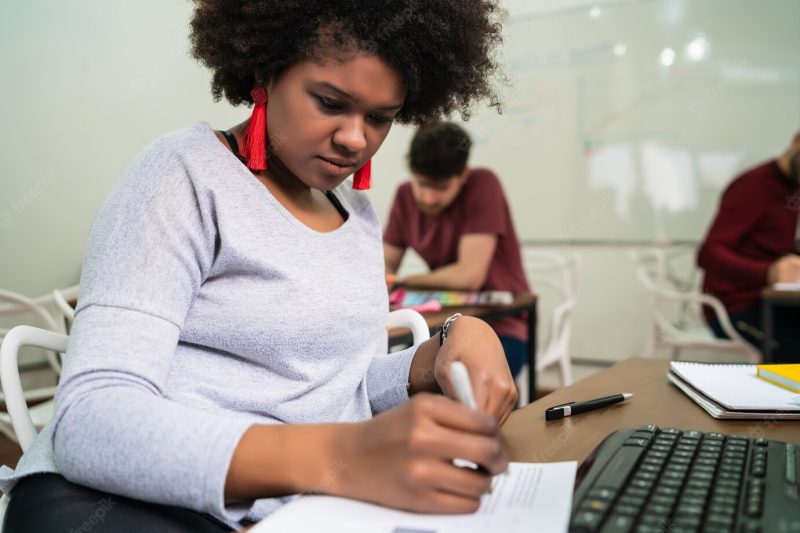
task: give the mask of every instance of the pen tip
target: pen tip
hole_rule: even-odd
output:
[[[633,393],[623,393],[624,400],[626,400],[632,397],[633,395]]]

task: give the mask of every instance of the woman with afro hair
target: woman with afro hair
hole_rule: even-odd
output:
[[[81,294],[57,395],[55,414],[14,470],[0,470],[0,488],[11,496],[3,531],[160,531],[215,532],[241,528],[261,519],[300,492],[338,495],[419,512],[462,513],[475,511],[493,476],[505,470],[508,459],[498,431],[518,398],[500,343],[488,324],[469,316],[451,319],[446,334],[387,356],[387,309],[380,223],[365,193],[371,178],[371,161],[395,122],[415,124],[461,112],[480,99],[499,105],[489,82],[498,69],[493,53],[501,41],[500,11],[495,0],[197,0],[190,30],[194,56],[213,72],[212,94],[233,104],[252,106],[249,119],[222,132],[200,122],[155,140],[132,161],[110,193],[93,224],[81,275]],[[469,369],[478,410],[456,403],[448,369],[458,359]],[[453,466],[454,457],[480,464],[478,470]]]

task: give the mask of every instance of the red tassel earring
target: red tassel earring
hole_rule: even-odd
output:
[[[268,142],[267,127],[267,93],[264,87],[259,86],[252,89],[250,93],[253,100],[254,106],[248,127],[243,136],[243,145],[241,153],[245,158],[247,167],[255,171],[262,171],[267,169],[267,146]]]
[[[368,160],[360,169],[355,172],[354,176],[353,185],[353,189],[358,190],[366,190],[370,188],[371,184],[371,160]]]

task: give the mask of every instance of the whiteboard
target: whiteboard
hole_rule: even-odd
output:
[[[595,5],[589,3],[558,10],[528,14],[512,11],[504,27],[505,39],[502,52],[510,84],[501,87],[504,113],[484,108],[464,124],[475,140],[471,164],[495,169],[503,181],[521,239],[557,241],[616,241],[695,240],[702,238],[715,211],[721,191],[737,173],[783,151],[800,125],[800,0],[643,0]]]

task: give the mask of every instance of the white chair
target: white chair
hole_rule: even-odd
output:
[[[34,317],[34,323],[43,325],[49,331],[66,334],[74,318],[74,311],[66,300],[77,297],[78,287],[74,286],[63,290],[57,289],[50,294],[34,299],[8,290],[0,290],[0,316],[17,316]],[[41,427],[51,419],[53,414],[53,398],[56,389],[55,385],[24,390],[24,397],[27,402],[40,402],[30,410],[36,427]],[[6,412],[0,412],[0,432],[15,441],[17,434],[13,429],[11,416]],[[57,378],[61,370],[61,353],[49,351],[45,353],[49,364]],[[9,333],[9,329],[0,329],[0,340]],[[0,395],[0,400],[6,401],[5,395],[6,387]]]
[[[414,345],[420,344],[430,337],[430,330],[424,318],[419,312],[409,309],[401,309],[390,312],[386,325],[387,329],[400,328],[407,328],[411,330]]]
[[[572,326],[572,319],[577,300],[578,277],[581,259],[578,253],[562,253],[528,250],[525,254],[526,275],[531,282],[534,290],[541,296],[545,293],[555,293],[559,301],[554,307],[549,321],[548,334],[542,348],[537,351],[537,371],[540,371],[556,363],[559,367],[562,387],[572,383],[572,368],[569,348]]]
[[[741,355],[748,362],[760,362],[761,358],[759,351],[744,339],[733,326],[729,316],[722,303],[714,296],[700,292],[697,288],[689,286],[676,287],[675,277],[671,274],[668,253],[662,249],[653,249],[633,255],[637,265],[637,275],[640,281],[651,297],[652,328],[650,338],[645,353],[648,357],[654,357],[658,348],[670,348],[672,359],[677,360],[683,350],[708,350]],[[702,305],[708,306],[713,312],[729,339],[718,339],[705,324],[702,315]]]
[[[50,417],[45,422],[51,418],[53,409],[52,401],[37,405],[28,410],[26,398],[22,388],[18,364],[18,352],[24,346],[33,346],[57,352],[65,352],[68,340],[68,335],[29,326],[17,326],[9,331],[0,346],[0,383],[5,394],[5,400],[7,409],[16,438],[24,452],[29,448],[37,433],[37,426],[41,428],[41,422],[37,424],[36,415],[49,412]]]

